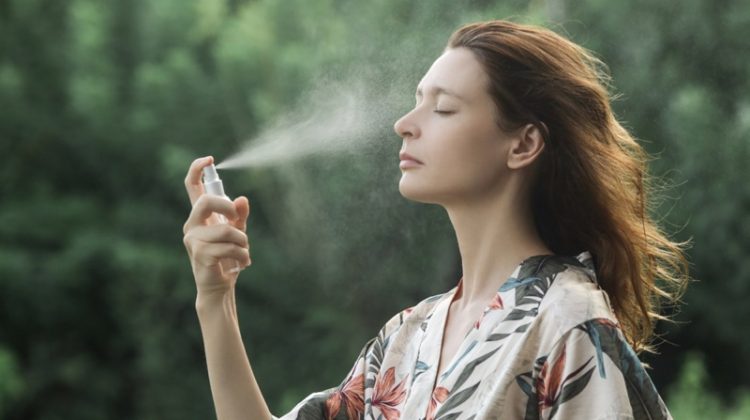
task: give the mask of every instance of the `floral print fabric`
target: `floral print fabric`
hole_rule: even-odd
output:
[[[311,394],[301,401],[288,413],[274,420],[346,420],[361,419],[386,420],[589,419],[671,419],[669,412],[635,353],[625,340],[604,291],[598,287],[591,252],[585,251],[575,256],[541,255],[529,257],[518,265],[465,336],[456,354],[438,378],[436,369],[440,356],[443,331],[449,307],[463,280],[448,292],[430,297],[392,317],[362,349],[350,371],[339,386]]]

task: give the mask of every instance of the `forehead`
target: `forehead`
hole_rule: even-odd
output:
[[[464,47],[463,48],[449,49],[436,59],[417,87],[417,92],[425,94],[439,88],[455,93],[464,99],[470,100],[486,95],[487,75],[473,53]]]

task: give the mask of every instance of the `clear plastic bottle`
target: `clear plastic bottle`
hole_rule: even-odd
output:
[[[231,199],[225,194],[222,181],[219,177],[218,173],[214,164],[212,164],[203,168],[203,180],[204,188],[207,194],[213,195],[225,198],[226,200],[231,201]],[[243,268],[237,260],[231,259],[225,259],[220,262],[222,269],[225,273],[236,273],[242,270]],[[224,215],[215,212],[215,214],[220,223],[228,223],[228,221]]]

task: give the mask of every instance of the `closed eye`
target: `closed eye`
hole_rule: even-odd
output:
[[[435,109],[434,112],[443,115],[447,115],[452,114],[456,111],[439,110]]]

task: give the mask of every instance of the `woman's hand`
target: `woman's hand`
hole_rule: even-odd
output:
[[[192,206],[192,210],[183,228],[184,237],[183,241],[189,255],[196,283],[198,294],[222,294],[234,288],[239,272],[232,273],[223,267],[220,261],[228,259],[235,260],[242,267],[250,266],[249,241],[245,232],[250,209],[248,199],[242,196],[230,201],[225,198],[206,194],[201,181],[202,169],[214,162],[211,156],[194,160],[185,179],[185,184]],[[214,213],[222,214],[229,220],[227,224],[220,223]]]

